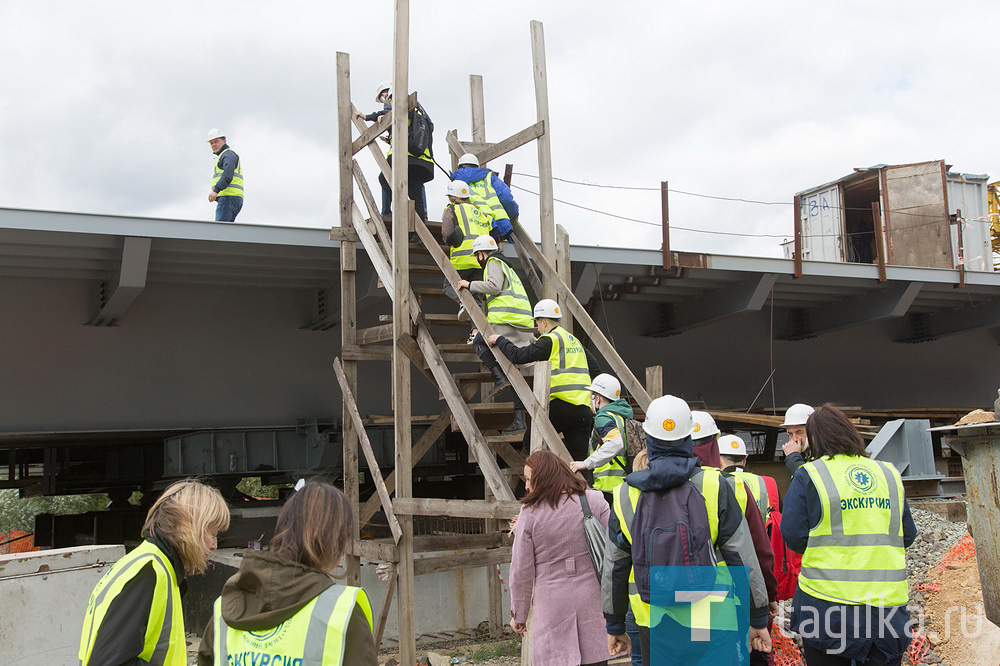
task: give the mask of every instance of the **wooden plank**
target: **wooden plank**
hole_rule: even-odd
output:
[[[383,477],[356,404],[353,393],[347,381],[340,359],[336,358],[334,362],[334,368],[343,393],[344,404],[348,407],[351,418],[358,433],[361,446],[368,464],[370,473],[375,483],[377,492],[388,519],[389,526],[395,541],[399,542],[401,535],[401,529],[396,517],[392,513],[392,499],[386,487]]]
[[[386,157],[376,143],[373,142],[368,144],[370,152],[376,164],[383,175],[388,179],[391,172],[391,168]],[[366,122],[353,117],[353,112],[357,110],[352,104],[352,121],[359,132],[364,132],[367,128]]]
[[[452,155],[453,172],[457,168],[458,164],[457,163],[458,159],[465,151],[464,147],[457,137],[457,134],[455,130],[450,130],[446,135],[446,142]]]
[[[355,159],[352,168],[353,175],[372,223],[371,227],[374,228],[374,234],[383,253],[388,258],[391,253],[391,243],[381,216],[380,210],[368,185],[367,180],[358,163]]]
[[[651,366],[646,368],[646,388],[650,397],[654,399],[663,395],[663,368],[661,365]]]
[[[670,242],[669,225],[669,186],[668,181],[661,181],[661,216],[662,238],[662,267],[666,270],[672,269],[672,258]]]
[[[523,468],[526,456],[515,449],[508,442],[490,442],[490,445],[511,469],[518,468]]]
[[[427,362],[412,336],[405,335],[396,341],[397,346],[406,354],[411,361],[429,381],[436,386],[436,379],[427,369]]]
[[[555,230],[550,131],[548,130],[549,110],[543,24],[537,20],[530,23],[534,86],[537,120],[545,124],[546,131],[538,137],[537,146],[539,182],[539,218],[542,253],[550,265],[555,266]],[[542,297],[555,299],[557,294],[554,283],[557,275],[542,268],[543,286]]]
[[[419,536],[414,538],[414,552],[436,552],[460,550],[474,550],[510,546],[512,542],[512,536],[506,532],[498,531],[482,534],[454,534]]]
[[[352,207],[352,221],[353,227],[358,234],[359,239],[369,256],[377,273],[383,277],[382,283],[390,298],[394,300],[395,288],[392,278],[392,269],[387,256],[383,253],[383,249],[367,226],[359,208],[355,203]]]
[[[885,241],[885,232],[883,226],[880,205],[879,201],[873,201],[872,205],[873,232],[875,237],[876,252],[878,271],[878,282],[885,282],[887,279]]]
[[[389,130],[392,124],[393,111],[391,110],[381,116],[371,125],[361,132],[361,134],[351,145],[351,155],[356,154],[362,150],[370,143]]]
[[[356,232],[350,227],[347,228],[343,227],[338,226],[334,227],[331,227],[329,234],[330,240],[341,242],[350,241],[357,241],[358,239]]]
[[[803,272],[802,257],[802,218],[801,201],[799,195],[795,195],[793,201],[794,220],[793,233],[793,258],[794,262],[793,277],[798,278],[802,277]]]
[[[374,643],[377,651],[381,648],[381,644],[385,629],[392,599],[394,595],[398,578],[398,572],[394,571],[390,576],[383,600],[379,616],[374,633]]]
[[[520,510],[521,504],[514,500],[470,500],[427,498],[396,498],[393,502],[394,511],[400,515],[441,516],[476,518],[511,519],[517,516]]]
[[[538,249],[519,223],[512,222],[517,242],[522,245],[539,266],[543,273],[554,276],[552,282],[558,294],[563,310],[568,311],[576,317],[577,324],[590,339],[592,344],[610,365],[615,375],[636,400],[644,411],[650,402],[649,394],[621,358],[611,343],[596,324],[568,286],[559,278],[554,267]]]
[[[530,437],[530,453],[546,449],[547,444],[542,424],[548,422],[548,412],[551,377],[551,364],[547,361],[535,361],[534,366],[534,396],[537,410],[532,414]]]
[[[487,566],[495,568],[498,564],[510,563],[511,559],[511,548],[496,548],[473,553],[420,558],[413,562],[415,575],[420,575]]]
[[[356,556],[383,562],[398,562],[398,549],[394,544],[382,541],[358,539],[348,544],[348,551],[352,554]]]
[[[392,324],[387,324],[363,329],[359,330],[357,336],[357,345],[362,346],[392,340]]]
[[[569,234],[562,225],[556,225],[556,267],[563,282],[572,288],[572,279]],[[566,330],[573,335],[573,319],[571,313],[565,313],[560,322],[560,326]]]
[[[528,295],[533,296],[536,301],[541,299],[542,289],[542,281],[534,265],[526,255],[526,252],[521,249],[519,243],[512,243],[514,248],[522,271],[527,277],[532,293]]]
[[[363,348],[355,344],[344,345],[341,356],[346,361],[390,361],[392,353],[391,347],[373,347]]]
[[[499,142],[491,144],[480,151],[476,152],[477,157],[484,163],[495,160],[520,147],[536,139],[540,141],[546,136],[547,119],[539,119],[539,121]]]
[[[476,142],[486,142],[485,117],[485,106],[483,76],[479,75],[470,75],[471,116],[472,120],[472,139]],[[481,162],[481,166],[486,167],[485,163]]]

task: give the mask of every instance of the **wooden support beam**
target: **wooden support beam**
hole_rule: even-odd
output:
[[[546,135],[546,120],[540,120],[532,125],[499,142],[490,144],[475,153],[482,164],[495,160],[532,141]]]
[[[544,123],[545,130],[538,138],[537,147],[539,183],[539,217],[542,253],[551,265],[555,266],[555,241],[554,196],[552,176],[551,145],[549,126],[549,110],[543,24],[538,21],[531,21],[530,25],[535,97],[537,120]],[[554,284],[555,274],[543,270],[543,298],[556,298],[556,290]]]
[[[517,516],[520,510],[521,504],[515,500],[499,500],[495,501],[428,498],[396,498],[393,502],[393,507],[396,514],[403,515],[464,517],[475,518],[511,519]]]
[[[483,77],[480,75],[470,75],[471,114],[472,120],[472,139],[476,142],[486,142],[485,117],[485,106]],[[481,161],[481,166],[486,167],[485,163]]]
[[[382,222],[380,209],[376,202],[358,162],[354,159],[353,164],[353,173],[354,179],[358,186],[362,199],[369,214],[370,219],[377,222],[372,225],[374,229],[374,234],[383,253],[388,258],[391,254],[391,241],[388,236],[385,226]]]
[[[590,338],[592,343],[609,364],[620,381],[637,401],[642,409],[646,409],[650,401],[649,394],[621,358],[611,343],[596,324],[568,286],[560,279],[554,266],[539,250],[520,224],[512,221],[515,236],[518,244],[522,246],[545,274],[553,276],[552,283],[564,311],[570,312],[576,319],[578,327]]]
[[[499,564],[511,562],[511,548],[496,548],[470,553],[421,558],[414,561],[414,571],[416,575],[436,573],[485,566],[494,567]]]
[[[388,179],[391,172],[391,168],[386,157],[376,143],[373,142],[368,144],[369,149],[372,156],[383,175]],[[358,110],[352,104],[352,121],[358,131],[363,133],[368,128],[364,121],[353,117],[353,112]]]
[[[669,228],[669,186],[668,181],[661,181],[661,215],[662,237],[662,266],[664,270],[668,270],[672,269],[672,259]]]
[[[556,225],[556,265],[560,277],[565,284],[572,287],[572,277],[569,234],[562,225]],[[573,316],[569,313],[565,313],[560,322],[560,326],[566,330],[573,335]]]
[[[376,651],[380,650],[383,637],[391,604],[395,591],[398,578],[398,574],[395,570],[390,576],[381,607],[379,616],[374,633],[374,642]]]
[[[533,396],[535,400],[536,407],[532,414],[530,437],[530,453],[546,449],[546,443],[542,424],[548,423],[548,412],[551,377],[551,364],[547,361],[536,361],[534,365],[533,375],[534,381]]]
[[[662,365],[651,366],[646,368],[646,389],[650,397],[654,399],[664,394],[664,388],[663,367]]]
[[[392,340],[392,324],[386,324],[359,330],[357,334],[357,345],[362,346]]]
[[[383,254],[383,250],[367,225],[358,207],[355,203],[352,207],[352,219],[353,227],[358,234],[359,239],[369,256],[378,274],[382,279],[383,286],[386,290],[390,298],[394,300],[395,290],[395,285],[391,277],[393,273],[388,258]],[[408,263],[408,253],[406,259]]]
[[[359,152],[378,137],[390,129],[392,122],[392,111],[381,116],[371,125],[366,128],[356,140],[352,143],[351,150],[352,155]]]
[[[887,279],[885,243],[885,232],[883,228],[880,204],[878,201],[873,201],[872,206],[873,230],[875,238],[876,252],[878,271],[878,281],[884,283]]]
[[[479,550],[502,547],[512,545],[513,536],[505,531],[496,531],[482,534],[454,534],[419,536],[414,538],[414,553],[427,552],[438,552],[460,550]]]
[[[348,544],[348,549],[350,553],[356,556],[378,561],[383,562],[397,562],[399,559],[398,550],[396,545],[383,541],[358,539]]]
[[[794,221],[793,231],[794,235],[793,252],[794,267],[793,278],[801,278],[803,273],[802,240],[802,216],[800,197],[796,194],[793,199]]]
[[[436,385],[436,380],[432,373],[427,369],[427,362],[415,340],[412,336],[404,335],[396,341],[396,345],[406,354],[411,361],[432,384]]]
[[[368,464],[368,469],[375,483],[377,492],[388,519],[389,526],[395,541],[399,542],[401,535],[400,525],[392,511],[392,499],[387,489],[375,455],[366,432],[351,389],[347,382],[342,363],[338,357],[334,362],[334,368],[343,393],[344,404],[348,407],[353,424],[359,435],[361,445]]]
[[[342,227],[339,226],[330,228],[329,236],[330,240],[341,242],[349,241],[354,242],[358,240],[357,233],[350,227]]]

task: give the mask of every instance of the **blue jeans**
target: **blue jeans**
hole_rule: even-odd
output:
[[[215,219],[216,221],[233,222],[243,206],[243,196],[221,196],[217,198],[217,205]]]
[[[416,214],[424,221],[427,222],[427,209],[425,183],[414,180],[412,174],[408,184],[408,195],[410,199],[414,201]],[[391,216],[392,196],[392,191],[390,186],[383,175],[380,174],[378,178],[382,189],[382,208],[381,212],[383,216]]]
[[[639,630],[638,625],[636,624],[634,615],[630,607],[626,612],[625,621],[626,633],[630,639],[631,645],[631,649],[630,653],[632,666],[643,666]]]

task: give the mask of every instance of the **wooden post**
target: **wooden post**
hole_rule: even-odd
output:
[[[878,270],[878,281],[883,282],[887,281],[885,243],[885,237],[882,222],[880,203],[876,201],[872,203],[873,229],[875,239]]]
[[[471,108],[472,126],[472,142],[486,143],[485,116],[485,107],[483,77],[480,75],[470,75]],[[486,167],[485,163],[480,166]]]
[[[350,96],[350,56],[339,51],[336,55],[338,108],[339,176],[339,224],[344,230],[352,227],[352,206],[353,200],[351,126],[352,107]],[[357,293],[356,288],[356,244],[351,241],[340,241],[341,283],[341,348],[356,344],[357,335],[356,316]],[[343,433],[343,489],[356,516],[360,502],[358,459],[358,433],[354,426],[345,401],[342,407]],[[348,554],[345,558],[347,584],[360,585],[360,557]],[[343,369],[348,387],[353,391],[357,392],[357,361],[343,361]],[[360,525],[356,519],[354,529],[350,537],[353,542],[360,538]]]
[[[646,390],[652,400],[663,395],[663,368],[660,364],[656,366],[651,366],[646,368]]]
[[[793,200],[794,218],[794,253],[793,257],[794,261],[794,278],[799,278],[803,276],[802,243],[802,226],[800,196],[796,195]]]
[[[547,418],[551,373],[551,364],[547,361],[536,361],[534,365],[533,375],[534,379],[533,391],[537,402],[537,411],[531,414],[530,449],[531,453],[549,448],[544,439],[540,421],[542,417]]]
[[[560,276],[564,283],[572,288],[572,279],[570,253],[570,247],[569,234],[562,225],[556,225],[556,266]],[[573,335],[573,319],[571,314],[567,311],[565,311],[559,325]]]
[[[392,237],[394,280],[393,315],[393,340],[411,335],[409,268],[409,240],[411,207],[408,195],[408,97],[409,0],[395,0],[394,25],[393,109],[392,138],[395,149],[392,164]],[[393,345],[392,372],[395,445],[396,498],[412,498],[411,401],[411,379],[410,360],[397,343]],[[413,551],[413,521],[411,515],[400,518],[401,535],[399,543],[397,622],[401,663],[408,666],[416,662],[416,635],[413,614],[414,586]]]
[[[670,244],[669,225],[669,194],[668,181],[661,181],[661,214],[662,236],[662,267],[666,270],[672,269],[672,257]]]
[[[542,252],[553,266],[556,262],[554,209],[549,112],[543,26],[540,21],[531,21],[530,26],[536,108],[537,120],[544,123],[544,132],[537,140],[537,145],[539,180],[539,217]],[[556,293],[551,277],[543,275],[543,298],[556,299]]]
[[[957,242],[958,244],[958,263],[957,267],[959,272],[959,282],[956,288],[964,287],[966,284],[966,269],[964,245],[964,222],[962,218],[962,213],[961,209],[956,209]]]

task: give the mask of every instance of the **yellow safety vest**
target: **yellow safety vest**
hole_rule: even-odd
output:
[[[472,248],[475,239],[479,236],[489,234],[492,227],[492,218],[472,203],[459,203],[457,204],[448,204],[454,215],[456,225],[460,228],[463,234],[463,240],[460,246],[450,248],[450,260],[455,270],[463,270],[471,268],[479,269],[480,265],[474,255]]]
[[[430,163],[433,168],[434,162],[430,146],[420,155],[414,155],[408,152],[408,155]],[[390,144],[387,153],[387,157],[391,157],[393,143],[390,135]],[[420,112],[415,106],[409,111],[420,113]],[[412,125],[412,120],[408,119],[408,126]]]
[[[495,262],[499,264],[502,270],[503,280],[500,293],[493,295],[487,295],[487,318],[490,323],[502,323],[514,325],[530,329],[534,327],[532,306],[521,280],[514,270],[503,260],[492,255],[487,261],[486,266],[487,273],[491,262]]]
[[[231,181],[228,186],[217,194],[217,196],[235,196],[244,197],[244,192],[243,179],[240,159],[237,157],[238,161]],[[231,148],[225,148],[216,158],[214,165],[214,170],[212,184],[212,189],[216,186],[224,172],[219,166],[222,155],[227,152],[231,152]]]
[[[902,521],[904,494],[900,473],[892,465],[860,456],[837,455],[816,460],[802,466],[817,491],[823,509],[821,522],[810,530],[799,579],[799,588],[815,597],[838,604],[898,606],[908,603],[908,589]]]
[[[726,477],[733,489],[742,510],[745,514],[748,502],[747,489],[748,485],[758,510],[766,524],[769,519],[769,507],[767,487],[763,477],[746,471],[735,471]]]
[[[168,557],[153,543],[145,540],[142,544],[119,559],[101,579],[91,594],[84,619],[78,656],[81,666],[89,666],[91,656],[99,631],[114,632],[116,627],[102,627],[103,620],[111,604],[129,581],[133,579],[144,566],[151,563],[156,576],[156,582],[145,633],[143,648],[137,656],[141,661],[164,666],[187,666],[186,642],[180,593],[174,568]]]
[[[625,428],[623,419],[618,413],[606,412],[615,422],[615,427],[604,438],[614,438],[616,431],[623,442],[623,454],[613,458],[606,463],[594,469],[594,488],[606,492],[612,492],[624,482],[627,473],[626,469],[627,461],[624,447],[628,445],[625,440]],[[596,449],[593,445],[593,436],[591,442],[590,454],[593,455]],[[592,432],[596,435],[596,429]]]
[[[590,392],[587,388],[591,382],[586,354],[580,342],[566,330],[557,326],[543,337],[551,338],[552,344],[549,360],[551,366],[550,399],[559,399],[574,405],[589,405]]]
[[[643,627],[657,626],[664,614],[686,626],[692,626],[691,619],[692,614],[697,614],[696,607],[703,603],[712,603],[706,600],[694,603],[665,608],[651,605],[643,601],[635,583],[635,572],[634,567],[630,570],[628,582],[629,601],[637,624]],[[725,567],[726,563],[718,551],[719,515],[718,497],[722,474],[718,469],[701,467],[689,479],[704,499],[712,543],[716,545],[716,559],[720,568]],[[624,537],[630,544],[634,543],[631,530],[639,500],[641,491],[625,482],[619,485],[614,494],[613,507]],[[721,610],[723,605],[711,604],[711,615]],[[725,572],[720,572],[719,582],[725,582]]]
[[[213,612],[214,634],[214,665],[219,666],[231,666],[235,664],[281,666],[340,666],[344,664],[346,631],[355,605],[361,606],[371,630],[373,625],[371,606],[365,591],[358,587],[334,585],[326,589],[286,621],[273,628],[257,631],[243,631],[230,628],[221,617],[221,596],[216,600]]]
[[[493,173],[488,170],[486,176],[478,181],[468,183],[472,194],[471,198],[477,206],[484,207],[492,214],[494,220],[505,219],[509,219],[509,215],[504,208],[492,184],[492,179]]]

